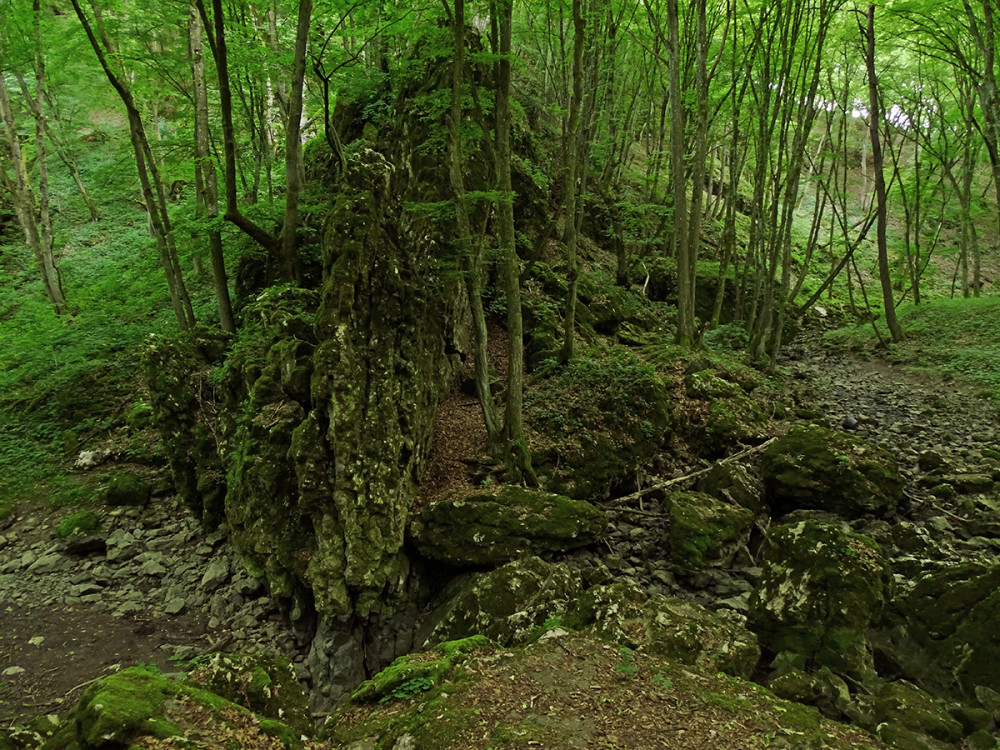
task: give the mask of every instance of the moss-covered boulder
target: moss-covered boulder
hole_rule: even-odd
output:
[[[731,461],[730,463],[716,463],[698,483],[698,489],[720,500],[748,509],[756,515],[766,515],[770,512],[764,500],[764,488],[762,480],[749,466]]]
[[[434,503],[420,512],[411,525],[411,531],[416,547],[424,557],[457,566],[502,564],[523,555],[565,551],[594,543],[603,537],[607,520],[605,514],[589,503],[550,493],[509,485],[492,490],[479,490],[451,496]]]
[[[100,520],[98,515],[90,511],[82,511],[68,515],[56,528],[56,535],[61,539],[65,539],[73,535],[83,535],[92,532],[98,527]]]
[[[106,505],[114,507],[125,506],[142,507],[149,501],[152,489],[150,482],[145,477],[130,473],[121,473],[113,476],[103,493],[103,500]]]
[[[523,642],[548,620],[565,614],[581,589],[580,576],[563,563],[548,563],[537,557],[529,557],[506,564],[491,573],[474,576],[458,586],[458,590],[447,592],[445,601],[431,613],[418,635],[418,640],[426,647],[443,641],[459,639],[479,634],[505,645]]]
[[[875,750],[886,746],[865,732],[823,719],[815,709],[781,700],[762,687],[715,671],[676,662],[655,654],[621,648],[593,635],[553,632],[527,646],[511,650],[476,649],[443,674],[423,683],[418,676],[403,683],[383,702],[373,703],[368,694],[350,702],[331,717],[320,735],[337,747],[355,750],[461,750],[495,748],[696,748],[703,750],[770,747],[803,750]],[[441,658],[436,653],[425,655],[431,663]]]
[[[751,596],[749,604],[749,626],[758,636],[762,646],[774,653],[789,652],[798,655],[809,665],[824,665],[866,681],[875,676],[866,644],[868,626],[879,617],[893,590],[890,570],[877,544],[868,538],[851,532],[843,526],[808,520],[772,528],[766,538],[762,563],[763,573]]]
[[[263,717],[279,720],[300,732],[308,732],[312,726],[308,699],[302,687],[296,678],[293,666],[287,658],[275,655],[259,654],[235,654],[222,653],[211,655],[200,660],[195,668],[188,674],[187,683],[212,692],[244,707]]]
[[[895,460],[887,451],[846,433],[830,430],[818,425],[797,426],[772,443],[764,453],[761,469],[769,500],[775,512],[782,513],[801,508],[829,511],[850,519],[867,514],[886,516],[894,512],[902,498],[903,480]]]
[[[672,434],[673,404],[664,381],[655,368],[624,347],[608,349],[595,347],[580,354],[564,367],[553,370],[527,387],[524,398],[526,423],[530,426],[534,466],[548,489],[580,499],[603,499],[615,483],[633,481],[636,469],[647,465],[668,442]]]
[[[899,680],[883,686],[876,696],[873,705],[873,724],[879,736],[890,744],[901,748],[912,747],[933,748],[934,740],[945,743],[950,746],[962,739],[965,734],[961,723],[948,712],[947,707],[916,686],[904,680]],[[906,737],[908,742],[902,743],[896,739]],[[924,744],[913,744],[921,740]]]
[[[723,566],[731,564],[738,549],[746,544],[754,518],[753,512],[737,505],[730,504],[701,492],[685,492],[672,495],[669,499],[669,524],[668,539],[671,561],[680,571],[693,571],[709,566]]]
[[[45,750],[91,750],[133,747],[183,747],[192,749],[234,747],[305,748],[301,733],[281,721],[259,717],[250,711],[211,692],[169,679],[159,674],[137,667],[124,670],[92,685],[83,693],[71,717],[44,745]]]
[[[659,595],[648,596],[634,584],[620,582],[590,588],[583,593],[566,622],[569,626],[591,632],[632,649],[667,657],[678,662],[748,678],[756,667],[760,654],[756,637],[736,620],[721,613],[715,613],[693,602]]]
[[[898,672],[935,695],[969,702],[974,705],[989,691],[1000,692],[1000,672],[995,668],[1000,661],[1000,644],[996,636],[1000,615],[1000,565],[965,564],[951,566],[918,577],[914,584],[892,601],[880,630],[873,634],[873,644],[880,658]]]
[[[768,416],[760,405],[738,384],[722,378],[711,368],[689,374],[685,380],[686,395],[694,404],[686,410],[685,429],[689,441],[708,456],[720,456],[734,444],[761,440],[767,436]]]

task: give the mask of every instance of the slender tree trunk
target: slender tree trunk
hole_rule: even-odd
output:
[[[306,50],[312,11],[312,0],[299,0],[297,29],[292,76],[292,88],[288,104],[289,117],[286,129],[286,204],[281,241],[281,254],[285,278],[294,279],[300,277],[297,251],[297,234],[300,198],[303,187],[303,162],[301,138],[301,125],[304,85]]]
[[[111,68],[104,50],[78,0],[70,0],[103,70],[125,106],[129,125],[131,143],[136,161],[138,175],[144,201],[166,278],[173,308],[180,328],[187,331],[195,322],[192,308],[183,279],[171,233],[164,190],[146,138],[142,118],[129,87]]]
[[[493,6],[493,16],[498,19],[497,37],[499,58],[496,68],[497,93],[495,111],[496,152],[498,187],[501,196],[499,208],[499,233],[501,261],[507,307],[508,359],[508,375],[504,430],[509,447],[508,469],[513,477],[533,483],[537,483],[531,464],[531,456],[523,426],[522,410],[523,396],[523,326],[521,308],[519,261],[516,250],[511,171],[511,145],[510,141],[511,119],[510,97],[511,93],[511,53],[512,0],[498,0]]]
[[[488,334],[481,293],[482,275],[482,249],[472,238],[471,222],[463,175],[464,162],[461,138],[462,104],[465,61],[465,21],[464,0],[454,0],[453,33],[454,48],[452,72],[452,95],[448,127],[449,131],[450,181],[454,196],[459,248],[464,268],[464,279],[473,320],[475,385],[487,432],[491,452],[496,452],[501,439],[501,427],[491,390],[488,356]]]
[[[880,133],[882,118],[879,102],[875,64],[875,36],[874,23],[875,5],[868,6],[866,37],[866,64],[868,76],[869,100],[869,127],[874,166],[874,172],[876,192],[876,232],[878,252],[878,262],[886,323],[894,343],[902,340],[903,334],[896,315],[888,258],[887,239],[887,201]]]
[[[565,328],[560,360],[565,363],[573,359],[575,347],[575,326],[579,272],[578,245],[578,227],[577,218],[579,211],[581,170],[586,167],[580,163],[582,137],[583,53],[585,38],[585,24],[582,13],[581,0],[573,0],[572,9],[574,29],[572,87],[569,118],[566,135],[566,222],[563,240],[567,267],[566,274],[568,285],[565,308]]]
[[[195,111],[195,181],[198,193],[198,205],[213,219],[218,216],[218,191],[216,170],[210,149],[207,86],[205,71],[203,47],[203,33],[200,16],[193,2],[189,11],[189,41]],[[236,330],[225,265],[223,244],[221,230],[213,228],[209,233],[209,247],[213,273],[213,283],[222,330],[230,333]]]

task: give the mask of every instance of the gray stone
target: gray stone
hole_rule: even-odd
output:
[[[184,599],[177,597],[179,598],[173,598],[168,600],[164,607],[164,612],[169,615],[177,615],[183,613],[186,608],[186,603]]]
[[[200,586],[206,592],[211,593],[217,589],[229,579],[230,575],[230,568],[228,558],[222,557],[216,557],[210,564],[201,579]]]
[[[52,573],[68,569],[73,565],[67,558],[57,553],[51,553],[39,558],[27,568],[27,573],[40,574]]]
[[[161,563],[156,560],[147,560],[142,566],[139,571],[141,575],[153,577],[161,577],[165,575],[167,571],[165,567]]]

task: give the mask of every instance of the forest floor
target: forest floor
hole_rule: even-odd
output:
[[[84,686],[112,670],[140,663],[154,664],[165,672],[178,671],[191,657],[217,649],[279,651],[293,660],[306,685],[310,678],[305,664],[308,624],[291,624],[255,581],[244,575],[224,539],[205,535],[172,499],[160,498],[144,509],[117,509],[109,515],[103,533],[107,546],[88,553],[70,554],[54,535],[59,512],[25,504],[0,532],[0,725],[23,722],[41,714],[66,714]],[[787,348],[779,369],[786,379],[795,415],[853,431],[893,451],[910,481],[907,494],[913,505],[936,502],[916,481],[919,458],[926,451],[935,451],[955,461],[996,446],[1000,425],[998,406],[977,387],[935,374],[920,374],[878,358],[849,352],[827,345],[817,334],[806,334]],[[468,425],[479,418],[474,396],[456,394],[443,415]],[[441,427],[454,434],[454,452],[481,450],[482,438],[445,422]],[[451,483],[441,475],[434,491],[442,490]]]

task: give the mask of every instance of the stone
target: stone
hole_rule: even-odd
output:
[[[668,540],[671,560],[677,568],[685,572],[692,572],[708,566],[726,566],[732,563],[738,549],[746,544],[754,518],[753,511],[718,500],[708,494],[695,492],[685,492],[671,495],[669,499],[669,523]]]
[[[760,656],[756,637],[739,623],[692,602],[665,596],[648,596],[635,583],[613,583],[591,588],[583,593],[566,622],[569,627],[593,633],[613,643],[664,656],[677,661],[746,678],[754,671]]]
[[[868,514],[884,517],[895,511],[903,497],[903,480],[895,459],[886,451],[859,438],[816,425],[796,426],[765,449],[761,469],[768,499],[776,513],[785,513],[800,508],[830,511],[849,519]]]
[[[731,462],[714,464],[707,474],[698,483],[698,489],[720,500],[746,508],[756,515],[768,514],[769,510],[764,501],[764,489],[763,482],[750,468],[743,464]]]
[[[894,589],[892,575],[878,545],[868,538],[846,530],[841,526],[807,520],[773,527],[768,533],[763,550],[763,574],[750,597],[749,626],[758,636],[762,646],[774,653],[786,651],[801,655],[809,663],[845,672],[861,682],[873,679],[874,672],[866,641],[868,626],[880,616]]]
[[[412,524],[411,531],[416,547],[424,557],[457,566],[499,565],[525,554],[535,554],[566,551],[591,544],[602,538],[607,522],[606,515],[588,502],[508,484],[491,491],[476,491],[447,497],[422,510]]]
[[[151,496],[151,485],[145,478],[135,474],[121,473],[113,477],[104,492],[103,499],[106,505],[113,507],[141,507],[147,504]]]
[[[228,558],[222,557],[216,557],[209,565],[202,577],[200,583],[201,589],[207,593],[213,592],[229,580],[230,574],[230,567]]]
[[[489,573],[470,577],[455,584],[454,590],[445,592],[444,600],[429,616],[417,636],[417,641],[428,647],[442,641],[459,639],[481,634],[503,645],[525,642],[535,629],[541,627],[549,619],[565,615],[581,588],[580,575],[564,563],[548,563],[537,557],[529,557],[509,563]]]
[[[67,570],[71,568],[72,564],[67,558],[60,554],[56,553],[51,553],[43,556],[34,561],[27,569],[28,573],[39,575]]]

